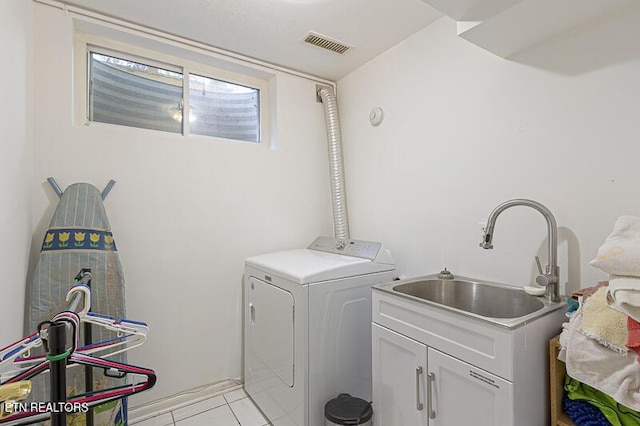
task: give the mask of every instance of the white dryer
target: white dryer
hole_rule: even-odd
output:
[[[274,426],[324,426],[324,404],[343,392],[370,401],[372,396],[371,369],[371,285],[394,280],[395,266],[391,255],[380,243],[319,237],[308,248],[270,253],[249,258],[245,262],[244,293],[244,386],[247,393]]]

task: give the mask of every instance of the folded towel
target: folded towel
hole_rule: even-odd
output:
[[[594,426],[598,425],[629,426],[638,426],[640,423],[640,414],[617,402],[608,395],[596,389],[567,376],[565,380],[565,400],[563,400],[563,407],[565,411],[574,421],[577,426]],[[595,408],[600,414],[600,417],[591,409],[584,405],[583,406],[573,405],[577,402],[582,402]]]
[[[597,257],[590,262],[591,265],[604,271],[615,275],[632,276],[640,277],[640,217],[630,216],[621,216],[614,225],[613,231],[606,239],[603,245],[599,248]]]
[[[562,326],[562,330],[559,337],[560,349],[557,358],[561,361],[566,363],[566,349],[568,345],[570,333],[572,328],[570,322],[564,322]],[[570,319],[570,321],[573,319],[573,315]]]
[[[586,287],[587,288],[582,288],[571,293],[571,299],[578,301],[581,296],[583,303],[592,295],[603,286],[608,286],[609,281],[599,281],[596,286]]]
[[[613,351],[589,338],[579,331],[583,315],[579,310],[572,320],[571,332],[569,336],[566,353],[566,364],[567,374],[575,379],[609,395],[616,401],[636,411],[640,411],[640,364],[636,362],[636,354],[629,351],[625,354]]]
[[[627,347],[635,352],[640,356],[640,323],[631,317],[627,317],[627,326],[628,332]],[[637,361],[640,362],[640,358],[636,358]]]
[[[607,293],[607,302],[610,307],[633,318],[638,321],[640,321],[640,278],[628,277],[614,277],[610,282]]]
[[[577,426],[610,426],[611,424],[600,410],[599,408],[583,400],[572,400],[565,395],[562,402],[563,410]]]
[[[624,354],[628,351],[626,344],[628,339],[627,316],[619,311],[610,308],[607,303],[607,287],[601,287],[585,302],[583,308],[581,325],[579,330],[586,336],[611,349]]]

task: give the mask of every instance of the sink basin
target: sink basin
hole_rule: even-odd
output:
[[[410,280],[398,281],[384,285],[387,291],[416,298],[429,303],[433,303],[477,316],[495,319],[510,319],[526,317],[544,308],[547,304],[540,298],[526,294],[521,288],[470,279],[462,279],[446,280],[429,277],[424,277]]]

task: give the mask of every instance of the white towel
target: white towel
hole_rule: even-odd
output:
[[[640,217],[630,216],[621,216],[614,225],[613,231],[606,239],[603,245],[599,248],[597,257],[590,262],[591,265],[604,271],[616,275],[640,277]]]
[[[636,354],[631,350],[625,355],[611,350],[584,335],[579,331],[583,316],[577,312],[571,322],[572,327],[567,346],[566,355],[566,369],[569,376],[579,381],[595,388],[609,395],[619,403],[640,412],[640,365],[636,360]]]
[[[566,350],[568,346],[570,336],[572,329],[571,321],[574,319],[575,313],[569,320],[569,322],[562,323],[562,331],[559,338],[560,348],[557,358],[562,361],[566,363]]]
[[[640,321],[640,278],[630,277],[617,277],[610,280],[607,290],[607,304],[612,308],[632,318],[637,321]]]

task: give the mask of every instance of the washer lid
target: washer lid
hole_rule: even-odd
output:
[[[377,263],[367,259],[306,249],[294,249],[255,256],[245,259],[245,265],[259,269],[267,273],[301,284],[306,284],[386,271],[395,270],[394,264]]]

